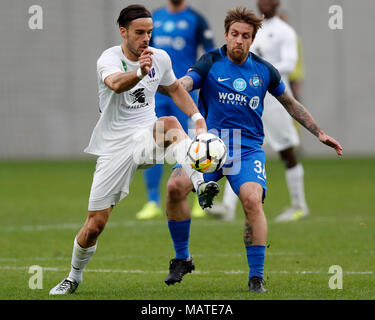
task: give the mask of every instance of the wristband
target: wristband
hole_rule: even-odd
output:
[[[198,112],[194,114],[193,114],[191,118],[193,122],[195,122],[200,119],[204,119],[205,118],[201,115],[202,114]]]
[[[138,68],[137,71],[137,77],[140,79],[142,79],[146,76],[142,74],[141,68]]]

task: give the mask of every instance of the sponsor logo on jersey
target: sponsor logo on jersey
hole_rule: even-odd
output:
[[[241,92],[245,90],[247,86],[247,85],[245,80],[241,78],[236,78],[238,79],[234,80],[233,84],[233,88],[237,91]]]
[[[140,88],[130,93],[130,97],[131,96],[133,100],[132,103],[145,103],[145,94],[144,92],[145,88]]]
[[[258,105],[259,107],[260,98],[257,96],[253,96],[255,97],[252,97],[249,103],[250,108],[254,110],[257,109]]]
[[[249,79],[249,83],[252,87],[256,88],[261,87],[263,82],[262,78],[257,75],[254,75],[253,77]]]
[[[219,97],[219,102],[224,104],[237,105],[246,106],[248,105],[247,98],[245,95],[237,93],[219,92],[218,91]]]
[[[155,77],[156,71],[155,73],[155,69],[156,68],[152,67],[149,72],[148,75],[151,79]]]
[[[187,21],[185,20],[181,20],[177,22],[177,28],[183,30],[184,30],[188,29],[189,25]]]
[[[184,38],[182,37],[161,36],[155,36],[154,40],[155,46],[159,47],[160,48],[167,47],[171,47],[176,50],[183,50],[186,46],[186,42]]]
[[[230,77],[228,78],[223,78],[219,77],[217,80],[219,81],[217,82],[222,82],[232,79]]]

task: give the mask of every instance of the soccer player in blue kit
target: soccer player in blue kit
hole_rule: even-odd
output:
[[[154,27],[152,37],[150,42],[150,46],[165,50],[169,55],[172,61],[173,69],[177,78],[184,76],[190,66],[196,62],[198,48],[201,47],[207,52],[215,48],[213,41],[213,33],[210,29],[204,17],[188,6],[185,0],[168,0],[167,6],[153,12]],[[144,178],[147,190],[148,201],[140,211],[136,215],[136,219],[150,219],[162,215],[162,211],[160,207],[160,186],[162,178],[163,168],[162,164],[158,164],[144,171]],[[156,113],[157,117],[170,116],[175,116],[181,124],[184,130],[188,133],[188,125],[189,117],[185,114],[176,106],[171,98],[160,94],[156,94],[155,99]],[[206,214],[196,201],[193,211],[193,216],[197,217],[206,216]],[[190,93],[196,103],[198,99],[197,91],[194,91]]]
[[[264,137],[262,119],[263,101],[267,91],[277,98],[290,115],[314,135],[323,143],[335,149],[337,155],[342,155],[342,147],[337,141],[326,134],[318,125],[308,111],[287,91],[278,71],[269,63],[248,51],[263,20],[250,11],[242,6],[228,12],[225,21],[225,35],[226,45],[203,55],[180,81],[187,91],[200,88],[199,107],[202,114],[204,113],[209,131],[215,130],[227,145],[230,156],[221,171],[205,174],[203,179],[217,181],[225,175],[241,201],[245,215],[244,241],[249,269],[249,277],[248,284],[250,292],[265,292],[263,277],[267,231],[267,223],[262,204],[264,200],[266,191],[265,154],[262,147]],[[185,274],[191,272],[195,267],[188,247],[191,218],[186,196],[194,188],[181,167],[176,166],[169,179],[167,186],[167,210],[168,224],[176,253],[176,257],[170,261],[169,273],[165,280],[168,285],[180,282]],[[240,138],[236,135],[236,131],[241,130]]]

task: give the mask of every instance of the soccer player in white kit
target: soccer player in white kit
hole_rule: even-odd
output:
[[[153,26],[151,13],[142,5],[130,5],[122,10],[117,21],[119,25],[123,44],[105,50],[97,61],[97,70],[99,90],[99,109],[101,114],[92,134],[89,145],[84,151],[98,156],[89,199],[88,216],[84,225],[74,240],[70,275],[49,291],[51,295],[74,293],[82,279],[84,269],[96,250],[97,239],[104,228],[114,206],[129,193],[129,186],[137,169],[148,167],[164,159],[169,154],[180,164],[191,179],[203,208],[211,205],[214,197],[220,191],[216,182],[204,182],[202,174],[192,169],[187,160],[187,149],[191,141],[188,137],[175,117],[162,117],[157,119],[155,113],[155,94],[158,89],[167,91],[179,108],[195,121],[195,134],[207,131],[205,120],[199,112],[191,97],[177,80],[172,69],[170,58],[165,51],[149,47]]]
[[[305,217],[310,213],[305,199],[304,184],[304,171],[301,163],[299,163],[295,155],[294,148],[300,143],[298,134],[292,119],[283,106],[271,94],[267,93],[264,102],[265,106],[262,118],[264,126],[265,138],[265,143],[270,145],[272,149],[278,152],[286,167],[286,179],[291,201],[291,206],[275,218],[277,222],[298,220]],[[258,7],[260,11],[265,17],[262,28],[259,30],[250,50],[272,64],[279,71],[288,91],[291,92],[288,79],[290,73],[294,71],[298,58],[298,43],[296,33],[292,27],[280,19],[277,15],[277,10],[280,4],[280,0],[258,0]],[[238,198],[231,188],[227,180],[224,192],[223,202],[215,204],[211,209],[205,210],[214,216],[218,216],[224,220],[230,220],[234,219],[236,206]]]

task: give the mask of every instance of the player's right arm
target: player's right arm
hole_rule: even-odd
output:
[[[104,82],[107,86],[109,88],[118,94],[127,91],[131,89],[138,84],[138,82],[142,80],[142,78],[148,74],[152,65],[152,51],[146,48],[142,53],[139,59],[140,66],[138,70],[127,72],[116,72],[109,75],[105,77]]]

